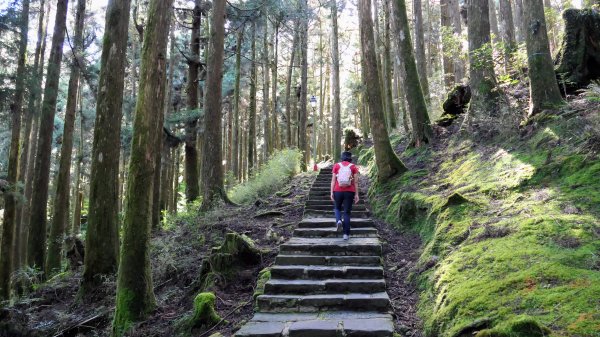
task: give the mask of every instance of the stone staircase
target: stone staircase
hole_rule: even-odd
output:
[[[271,270],[271,278],[265,285],[264,294],[257,297],[257,311],[251,321],[244,325],[234,336],[239,337],[337,337],[341,336],[382,337],[393,336],[394,327],[390,311],[390,300],[386,291],[382,261],[382,248],[376,230],[363,201],[353,206],[351,239],[345,242],[336,230],[332,202],[329,198],[330,192],[331,168],[321,170],[311,189],[305,206],[304,217],[294,232],[294,237],[280,246],[280,251]]]

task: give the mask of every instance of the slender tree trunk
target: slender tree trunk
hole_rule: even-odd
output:
[[[342,139],[341,116],[340,87],[340,60],[339,62],[338,26],[337,17],[338,15],[337,0],[331,0],[331,18],[332,22],[331,31],[331,46],[332,68],[331,67],[332,75],[331,81],[332,91],[332,120],[333,124],[332,133],[332,140],[333,144],[332,155],[335,160],[341,155],[342,150],[341,145]]]
[[[382,183],[394,175],[401,174],[407,170],[400,160],[395,154],[391,146],[387,130],[385,124],[385,119],[382,108],[382,96],[378,85],[369,85],[367,89],[368,100],[370,108],[370,119],[373,136],[378,179]],[[374,36],[373,35],[373,23],[371,17],[371,7],[370,0],[359,0],[358,7],[361,35],[361,49],[365,67],[363,70],[368,83],[379,83],[377,68]],[[405,39],[410,40],[408,33]]]
[[[490,30],[494,43],[498,43],[500,40],[500,36],[497,15],[496,13],[495,0],[488,0],[488,8],[489,14]]]
[[[264,141],[265,149],[264,158],[267,159],[273,151],[273,138],[271,128],[270,106],[269,99],[270,81],[269,52],[268,15],[265,11],[264,15],[263,34],[262,72],[263,74],[263,107],[264,129]]]
[[[45,271],[51,276],[55,273],[60,271],[62,256],[62,250],[64,239],[64,234],[69,222],[70,180],[71,163],[73,146],[73,135],[75,123],[81,64],[80,63],[83,51],[83,32],[86,7],[86,0],[77,0],[77,6],[75,24],[75,32],[73,41],[74,53],[71,65],[71,72],[68,86],[67,101],[63,131],[63,138],[59,168],[56,184],[56,192],[54,202],[54,208],[49,237]]]
[[[300,46],[301,50],[301,74],[300,103],[298,122],[298,144],[299,148],[303,153],[301,164],[302,171],[306,171],[309,160],[310,152],[307,140],[307,100],[308,78],[308,24],[307,20],[301,20],[301,31],[300,29],[301,38]],[[300,13],[305,13],[308,9],[307,0],[302,0],[298,3],[301,8]]]
[[[514,14],[515,18],[514,22],[517,24],[515,24],[516,30],[516,37],[517,43],[521,43],[525,42],[526,30],[524,26],[523,0],[514,0],[515,4],[515,12]]]
[[[449,0],[449,7],[452,24],[454,32],[454,40],[459,41],[456,50],[456,54],[454,60],[455,83],[462,83],[466,75],[465,61],[463,57],[462,38],[462,24],[460,10],[459,0]]]
[[[195,0],[195,4],[193,12],[193,17],[190,47],[191,53],[191,60],[188,61],[187,98],[187,108],[190,110],[195,110],[199,108],[198,88],[199,74],[200,46],[201,10],[201,0]],[[198,153],[197,144],[197,119],[195,118],[191,121],[186,122],[185,129],[185,168],[186,198],[188,203],[197,199],[199,195]]]
[[[248,129],[248,152],[247,150],[248,171],[252,171],[255,165],[256,147],[256,135],[257,137],[256,128],[256,87],[257,78],[256,55],[256,23],[253,21],[251,31],[251,57],[250,80],[250,103],[248,121],[249,124]]]
[[[494,72],[490,33],[488,1],[484,1],[468,0],[468,24],[470,79],[470,85],[472,92],[472,97],[469,108],[469,116],[475,118],[481,116],[498,116],[500,95],[497,89],[495,73]]]
[[[64,38],[65,34],[68,0],[58,0],[51,50],[49,59],[40,120],[40,129],[37,148],[34,178],[31,209],[28,249],[28,262],[30,266],[44,267],[46,247],[47,210],[52,140],[52,134],[54,127],[54,119],[56,107]]]
[[[529,116],[536,114],[545,109],[554,109],[563,104],[563,102],[557,82],[549,47],[546,23],[544,15],[544,8],[542,0],[524,0],[524,26],[528,28],[526,32],[526,39],[530,85],[530,101]]]
[[[384,96],[386,100],[386,117],[390,130],[394,130],[397,126],[396,114],[394,108],[392,88],[393,88],[392,79],[394,74],[394,70],[392,66],[391,43],[391,16],[390,12],[391,0],[384,0],[384,32],[385,36],[384,51],[384,60],[383,65],[384,70],[383,74],[385,83],[384,88]]]
[[[24,0],[22,4],[20,23],[20,29],[19,52],[16,77],[15,92],[13,101],[10,107],[11,117],[11,143],[9,157],[7,181],[9,184],[9,191],[5,195],[4,214],[2,228],[2,241],[0,245],[0,300],[7,299],[10,297],[10,277],[12,273],[14,265],[13,259],[17,254],[14,243],[17,226],[16,222],[17,218],[17,196],[20,192],[18,187],[19,165],[19,152],[21,128],[21,119],[23,102],[23,98],[25,91],[25,65],[27,53],[27,47],[29,16],[29,10],[30,4],[29,0]]]
[[[241,57],[243,46],[243,39],[245,26],[243,25],[237,30],[236,56],[235,77],[233,111],[233,127],[232,156],[232,170],[235,177],[240,181],[240,159],[239,161],[240,155],[239,147],[240,139],[240,95],[241,71]]]
[[[77,154],[76,158],[75,183],[73,189],[73,194],[76,201],[73,214],[72,231],[73,235],[80,233],[81,219],[81,214],[83,205],[83,192],[81,191],[81,187],[82,165],[84,153],[83,154],[84,149],[83,145],[84,141],[83,136],[84,131],[83,126],[83,116],[81,112],[81,98],[80,100],[80,114],[79,141],[79,145]],[[80,97],[82,96],[80,92]]]
[[[271,65],[271,76],[272,80],[271,91],[272,89],[271,98],[272,124],[273,136],[273,145],[275,149],[281,149],[281,138],[279,124],[278,99],[277,95],[278,85],[278,69],[277,71],[278,63],[278,48],[279,21],[274,22],[273,43],[273,59]],[[275,20],[279,20],[276,17]]]
[[[149,5],[148,14],[148,22],[145,28],[144,44],[142,54],[140,85],[140,92],[137,99],[130,160],[127,190],[127,202],[123,224],[123,245],[117,282],[116,307],[113,324],[113,336],[122,336],[129,330],[134,322],[144,319],[156,305],[153,288],[149,251],[152,199],[152,190],[159,187],[153,185],[156,152],[160,150],[153,139],[156,135],[161,116],[164,112],[164,102],[166,75],[166,50],[170,24],[172,0],[152,0]]]
[[[445,89],[448,90],[454,85],[455,81],[454,57],[457,57],[453,54],[452,37],[455,35],[452,27],[452,19],[450,13],[450,0],[440,0],[442,36],[443,62],[444,78]]]
[[[91,173],[89,197],[88,222],[86,238],[84,272],[79,295],[88,296],[95,287],[101,284],[104,276],[113,274],[117,271],[119,252],[119,228],[118,213],[120,141],[120,131],[121,127],[125,64],[129,21],[130,0],[117,1],[113,0],[108,3],[106,12],[105,31],[102,51],[97,100],[95,128],[92,155]]]
[[[291,147],[293,143],[292,142],[293,135],[292,134],[292,115],[291,111],[292,107],[292,99],[296,95],[292,96],[292,84],[295,56],[297,46],[298,42],[298,32],[294,30],[294,35],[291,48],[290,55],[290,64],[288,70],[286,85],[285,95],[286,105],[286,139],[287,147]]]
[[[500,19],[502,31],[502,38],[504,45],[504,57],[505,61],[504,66],[506,73],[509,73],[510,67],[511,56],[514,52],[516,48],[516,43],[514,29],[513,17],[512,8],[510,0],[500,0],[499,6],[500,12]]]
[[[413,128],[413,144],[418,147],[423,143],[427,143],[431,142],[433,136],[426,103],[420,83],[419,76],[414,58],[405,4],[404,0],[394,0],[393,5],[394,28],[399,55],[396,56],[396,60],[403,69],[401,72],[404,76],[403,82],[405,87],[407,100]],[[376,131],[371,120],[372,133]],[[370,104],[371,111],[374,106]],[[370,111],[370,116],[375,112]]]
[[[415,35],[415,54],[417,69],[422,91],[426,102],[429,102],[429,88],[427,76],[427,62],[425,50],[424,31],[424,27],[422,11],[422,5],[421,0],[413,0],[413,4]]]
[[[202,209],[207,210],[213,207],[218,199],[227,199],[224,188],[224,179],[222,161],[222,152],[221,115],[222,101],[221,97],[223,66],[224,40],[225,28],[224,24],[225,10],[225,1],[217,1],[213,3],[213,10],[210,28],[209,53],[207,63],[207,68],[205,108],[204,120],[206,141],[204,145],[203,154],[203,198]]]
[[[172,169],[172,158],[170,145],[168,144],[166,135],[162,128],[168,128],[168,122],[166,121],[174,108],[173,105],[175,67],[178,61],[175,46],[175,27],[171,22],[170,37],[169,63],[168,66],[168,77],[165,88],[166,95],[165,100],[165,105],[163,121],[163,125],[159,125],[159,129],[157,130],[161,136],[157,137],[161,139],[160,146],[162,158],[160,168],[160,195],[159,200],[160,206],[160,212],[165,212],[169,210],[170,193],[172,189],[170,180],[172,176],[171,167]]]

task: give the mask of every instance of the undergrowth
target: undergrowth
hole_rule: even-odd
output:
[[[590,137],[588,124],[591,120],[583,118],[562,119],[558,118],[539,128],[525,139],[505,137],[486,142],[456,135],[451,137],[446,145],[436,149],[426,148],[405,150],[401,157],[412,169],[404,175],[384,183],[374,183],[369,192],[374,213],[399,229],[419,232],[425,243],[418,265],[412,274],[421,292],[419,308],[426,336],[456,337],[461,336],[600,336],[600,177],[600,160],[597,153],[587,147]],[[359,160],[370,167],[371,176],[376,174],[372,149],[362,149]]]
[[[232,201],[239,204],[246,204],[254,201],[258,198],[271,195],[284,186],[294,175],[300,171],[300,166],[301,152],[296,149],[284,149],[273,154],[270,160],[253,174],[248,181],[234,187],[228,194]]]

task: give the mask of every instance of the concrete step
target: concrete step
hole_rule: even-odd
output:
[[[372,267],[358,266],[323,266],[301,265],[292,265],[284,266],[276,265],[271,268],[271,277],[274,279],[325,279],[329,278],[344,279],[378,279],[384,277],[384,272],[381,266]]]
[[[298,280],[280,279],[270,279],[265,285],[264,293],[268,295],[289,294],[300,294],[304,295],[313,294],[328,294],[351,293],[376,293],[385,291],[385,279],[336,279],[314,280],[302,279]]]
[[[309,313],[256,313],[253,318],[236,333],[233,337],[280,337],[284,336],[291,337],[332,337],[345,336],[368,337],[392,337],[394,331],[393,320],[390,314],[374,312],[362,312],[335,311],[331,312]]]
[[[321,255],[325,256],[329,255],[362,256],[368,255],[373,256],[381,256],[382,252],[381,245],[377,238],[350,238],[350,240],[343,240],[340,238],[300,238],[294,237],[280,246],[280,253],[287,255],[295,253],[301,255]]]
[[[315,238],[328,238],[339,237],[342,235],[342,231],[337,231],[335,227],[330,228],[296,228],[294,231],[294,237]],[[377,237],[377,229],[373,228],[355,228],[351,230],[351,237]]]
[[[328,196],[325,198],[308,199],[305,203],[306,206],[315,205],[329,205],[333,206],[333,202]],[[355,205],[365,205],[364,199],[360,199],[358,204],[352,204]]]
[[[312,312],[324,310],[337,310],[366,311],[387,312],[389,308],[390,302],[389,295],[385,292],[380,292],[376,293],[360,293],[338,294],[299,295],[261,295],[257,297],[257,301],[258,309],[262,312]]]
[[[303,254],[279,254],[275,260],[275,265],[285,266],[296,265],[319,266],[381,266],[381,256],[334,256],[328,255],[322,256]]]
[[[327,217],[309,218],[302,219],[298,224],[298,228],[336,228],[336,223],[335,218],[331,214]],[[352,218],[351,221],[351,228],[357,228],[374,227],[374,223],[371,219],[365,218]]]
[[[331,194],[330,189],[318,189],[314,190],[310,190],[308,195],[309,199],[314,199],[329,198]],[[362,198],[365,198],[365,195],[364,191],[360,191],[358,195]]]
[[[333,205],[331,201],[329,202],[331,203],[324,205],[314,205],[316,204],[305,205],[305,210],[309,209],[310,210],[321,210],[332,211],[334,206]],[[366,211],[366,205],[364,204],[355,204],[357,205],[352,205],[352,212],[359,211]]]
[[[333,210],[334,209],[326,210],[321,210],[305,209],[303,215],[306,218],[310,218],[329,217],[334,215]],[[369,211],[354,211],[353,209],[352,214],[352,218],[370,218],[371,214]]]

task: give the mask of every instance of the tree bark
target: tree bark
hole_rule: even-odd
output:
[[[340,88],[340,63],[339,59],[338,30],[337,15],[338,17],[337,0],[331,0],[331,18],[332,22],[331,33],[331,50],[332,64],[331,73],[332,102],[332,120],[333,124],[332,133],[332,142],[333,144],[332,155],[335,161],[340,156],[342,151],[341,144],[342,140],[341,115]]]
[[[515,24],[516,30],[516,37],[517,43],[521,43],[525,42],[525,36],[526,34],[523,22],[523,0],[514,0],[515,4],[515,12],[514,14],[515,18],[514,22],[517,24]]]
[[[272,124],[273,136],[273,147],[276,149],[281,149],[281,139],[279,123],[278,100],[277,94],[278,86],[278,41],[279,27],[280,23],[278,18],[275,18],[273,37],[273,59],[271,65],[271,76],[272,80],[271,91],[272,89],[271,98]]]
[[[500,95],[496,83],[496,79],[494,71],[490,33],[488,1],[468,0],[468,25],[470,80],[470,84],[472,92],[472,99],[469,108],[469,116],[477,119],[481,117],[498,115]]]
[[[239,180],[241,179],[240,170],[240,145],[240,94],[241,72],[241,57],[243,45],[243,39],[245,26],[243,25],[237,30],[235,77],[234,91],[233,114],[233,120],[232,163],[232,170],[235,177]]]
[[[191,39],[190,44],[191,58],[188,62],[187,97],[187,106],[188,110],[194,110],[199,109],[198,87],[199,77],[200,43],[200,38],[201,18],[202,14],[201,7],[201,0],[195,0],[195,4],[193,13]],[[195,118],[185,123],[185,171],[186,193],[186,199],[188,203],[192,202],[197,199],[199,195],[198,150],[196,146],[197,138],[197,128],[198,120]]]
[[[29,0],[23,0],[20,19],[20,28],[19,51],[16,76],[15,91],[12,103],[10,107],[11,117],[11,143],[9,155],[8,170],[7,181],[9,185],[9,191],[5,192],[4,216],[2,226],[2,241],[0,245],[0,300],[7,299],[10,297],[10,278],[13,270],[14,264],[13,260],[17,254],[16,248],[14,243],[17,226],[16,222],[18,209],[17,204],[17,197],[20,192],[18,187],[19,165],[19,152],[21,128],[21,120],[24,92],[25,94],[25,65],[27,53],[28,28],[29,20],[29,10],[30,4]]]
[[[404,78],[403,80],[406,93],[406,97],[413,128],[412,141],[415,146],[419,146],[423,143],[427,143],[431,142],[433,136],[428,114],[426,102],[422,90],[416,65],[411,41],[405,2],[404,0],[394,0],[393,5],[393,14],[395,38],[399,53],[396,57],[396,60],[403,69],[402,73]],[[376,132],[372,121],[371,123],[372,133]],[[369,115],[373,115],[372,110]],[[371,109],[374,107],[369,105]]]
[[[450,15],[454,32],[454,39],[459,42],[456,48],[457,54],[454,58],[454,70],[455,74],[454,79],[456,84],[462,83],[466,75],[465,61],[463,58],[464,55],[462,45],[462,26],[460,10],[459,0],[449,0],[449,5]]]
[[[257,78],[256,55],[256,23],[253,21],[251,31],[251,57],[250,80],[250,105],[248,114],[248,132],[247,169],[250,173],[256,165],[254,160],[256,152],[256,84]]]
[[[510,0],[500,0],[499,6],[500,8],[500,19],[502,31],[502,39],[504,43],[505,72],[508,73],[509,72],[511,57],[516,48],[516,43],[515,36],[513,19],[512,6]]]
[[[390,8],[392,0],[384,0],[384,37],[385,41],[384,46],[384,59],[383,63],[384,73],[384,96],[386,100],[386,117],[390,130],[394,130],[397,126],[397,120],[393,100],[392,87],[393,89],[392,79],[394,75],[394,70],[392,66],[391,39],[391,17]],[[361,124],[365,120],[361,119]]]
[[[526,34],[526,40],[528,60],[528,67],[530,83],[530,99],[529,116],[536,114],[545,109],[551,109],[559,107],[563,102],[557,82],[549,47],[546,23],[544,13],[544,8],[542,0],[524,0],[524,26],[527,27]]]
[[[369,85],[367,88],[367,97],[369,104],[369,111],[375,151],[375,159],[378,171],[377,172],[378,181],[383,182],[397,174],[401,174],[407,170],[393,150],[390,143],[382,108],[382,97],[378,85]],[[362,57],[364,61],[364,72],[368,83],[379,83],[377,68],[374,37],[373,34],[373,23],[371,17],[371,7],[370,0],[359,0],[358,7],[361,34]],[[399,2],[404,0],[395,0]],[[404,14],[406,18],[405,10]]]
[[[65,34],[68,0],[58,0],[52,44],[47,70],[41,114],[34,177],[34,187],[32,196],[28,250],[28,262],[30,266],[44,267],[46,247],[47,210],[52,140],[57,99],[64,38]]]
[[[148,22],[146,26],[142,54],[140,85],[140,92],[137,99],[132,141],[127,190],[127,201],[123,224],[123,245],[117,282],[116,307],[113,323],[113,336],[122,336],[129,330],[134,322],[144,319],[156,305],[153,290],[149,246],[151,222],[152,190],[159,187],[153,185],[156,152],[159,151],[153,139],[158,128],[160,117],[164,112],[164,102],[166,74],[166,50],[170,24],[172,0],[152,0],[149,5],[148,14]]]
[[[288,70],[286,85],[285,95],[286,105],[286,142],[287,147],[292,147],[292,115],[291,111],[292,107],[292,77],[294,68],[295,54],[298,42],[298,32],[294,30],[294,35],[291,48],[290,55],[290,64]]]
[[[299,102],[300,106],[298,116],[298,147],[303,153],[301,160],[301,167],[302,171],[306,171],[309,160],[310,152],[307,140],[307,100],[308,78],[308,19],[306,18],[301,21],[300,35],[301,34],[300,42],[301,54],[300,52],[301,66],[301,82]],[[306,13],[308,9],[308,5],[307,0],[300,0],[299,5],[301,9],[299,13]]]
[[[122,114],[122,102],[124,83],[124,76],[129,20],[130,0],[117,1],[110,0],[107,7],[98,89],[95,126],[92,156],[87,233],[83,276],[80,294],[87,297],[94,288],[102,283],[103,275],[112,275],[117,271],[119,252],[119,222],[118,218],[119,198],[119,180],[120,134]]]
[[[211,209],[219,199],[227,199],[224,188],[224,178],[222,162],[222,135],[221,120],[222,100],[221,96],[223,68],[224,39],[225,31],[224,25],[225,9],[225,1],[215,1],[213,4],[213,9],[210,28],[210,42],[207,64],[207,69],[204,122],[205,127],[205,142],[202,155],[203,155],[202,175],[203,179],[203,200],[201,209],[206,210]]]
[[[498,43],[500,40],[500,36],[497,16],[495,4],[495,0],[488,0],[488,10],[489,14],[490,30],[494,43]]]
[[[452,38],[454,35],[452,25],[452,19],[450,13],[450,0],[440,0],[442,36],[443,61],[444,81],[445,87],[448,91],[455,83],[454,64],[453,58],[457,56],[453,54]]]
[[[264,157],[266,161],[273,151],[273,145],[271,128],[270,105],[269,99],[270,81],[269,53],[268,16],[266,10],[263,14],[264,18],[263,31],[263,51],[262,56],[263,90],[262,88],[263,96],[263,107],[264,129],[264,138],[265,150]]]
[[[77,6],[75,22],[75,32],[73,40],[73,57],[71,65],[71,72],[68,86],[67,101],[63,131],[60,162],[58,174],[56,182],[56,192],[54,200],[54,207],[49,238],[45,271],[51,276],[55,273],[60,271],[62,256],[62,250],[64,239],[64,234],[69,222],[70,176],[73,145],[73,135],[75,123],[80,74],[80,61],[83,51],[83,33],[86,4],[86,0],[77,0]]]
[[[427,61],[425,53],[424,29],[421,0],[413,0],[414,28],[415,26],[415,54],[417,69],[423,94],[426,102],[429,102],[429,88],[427,76]]]

